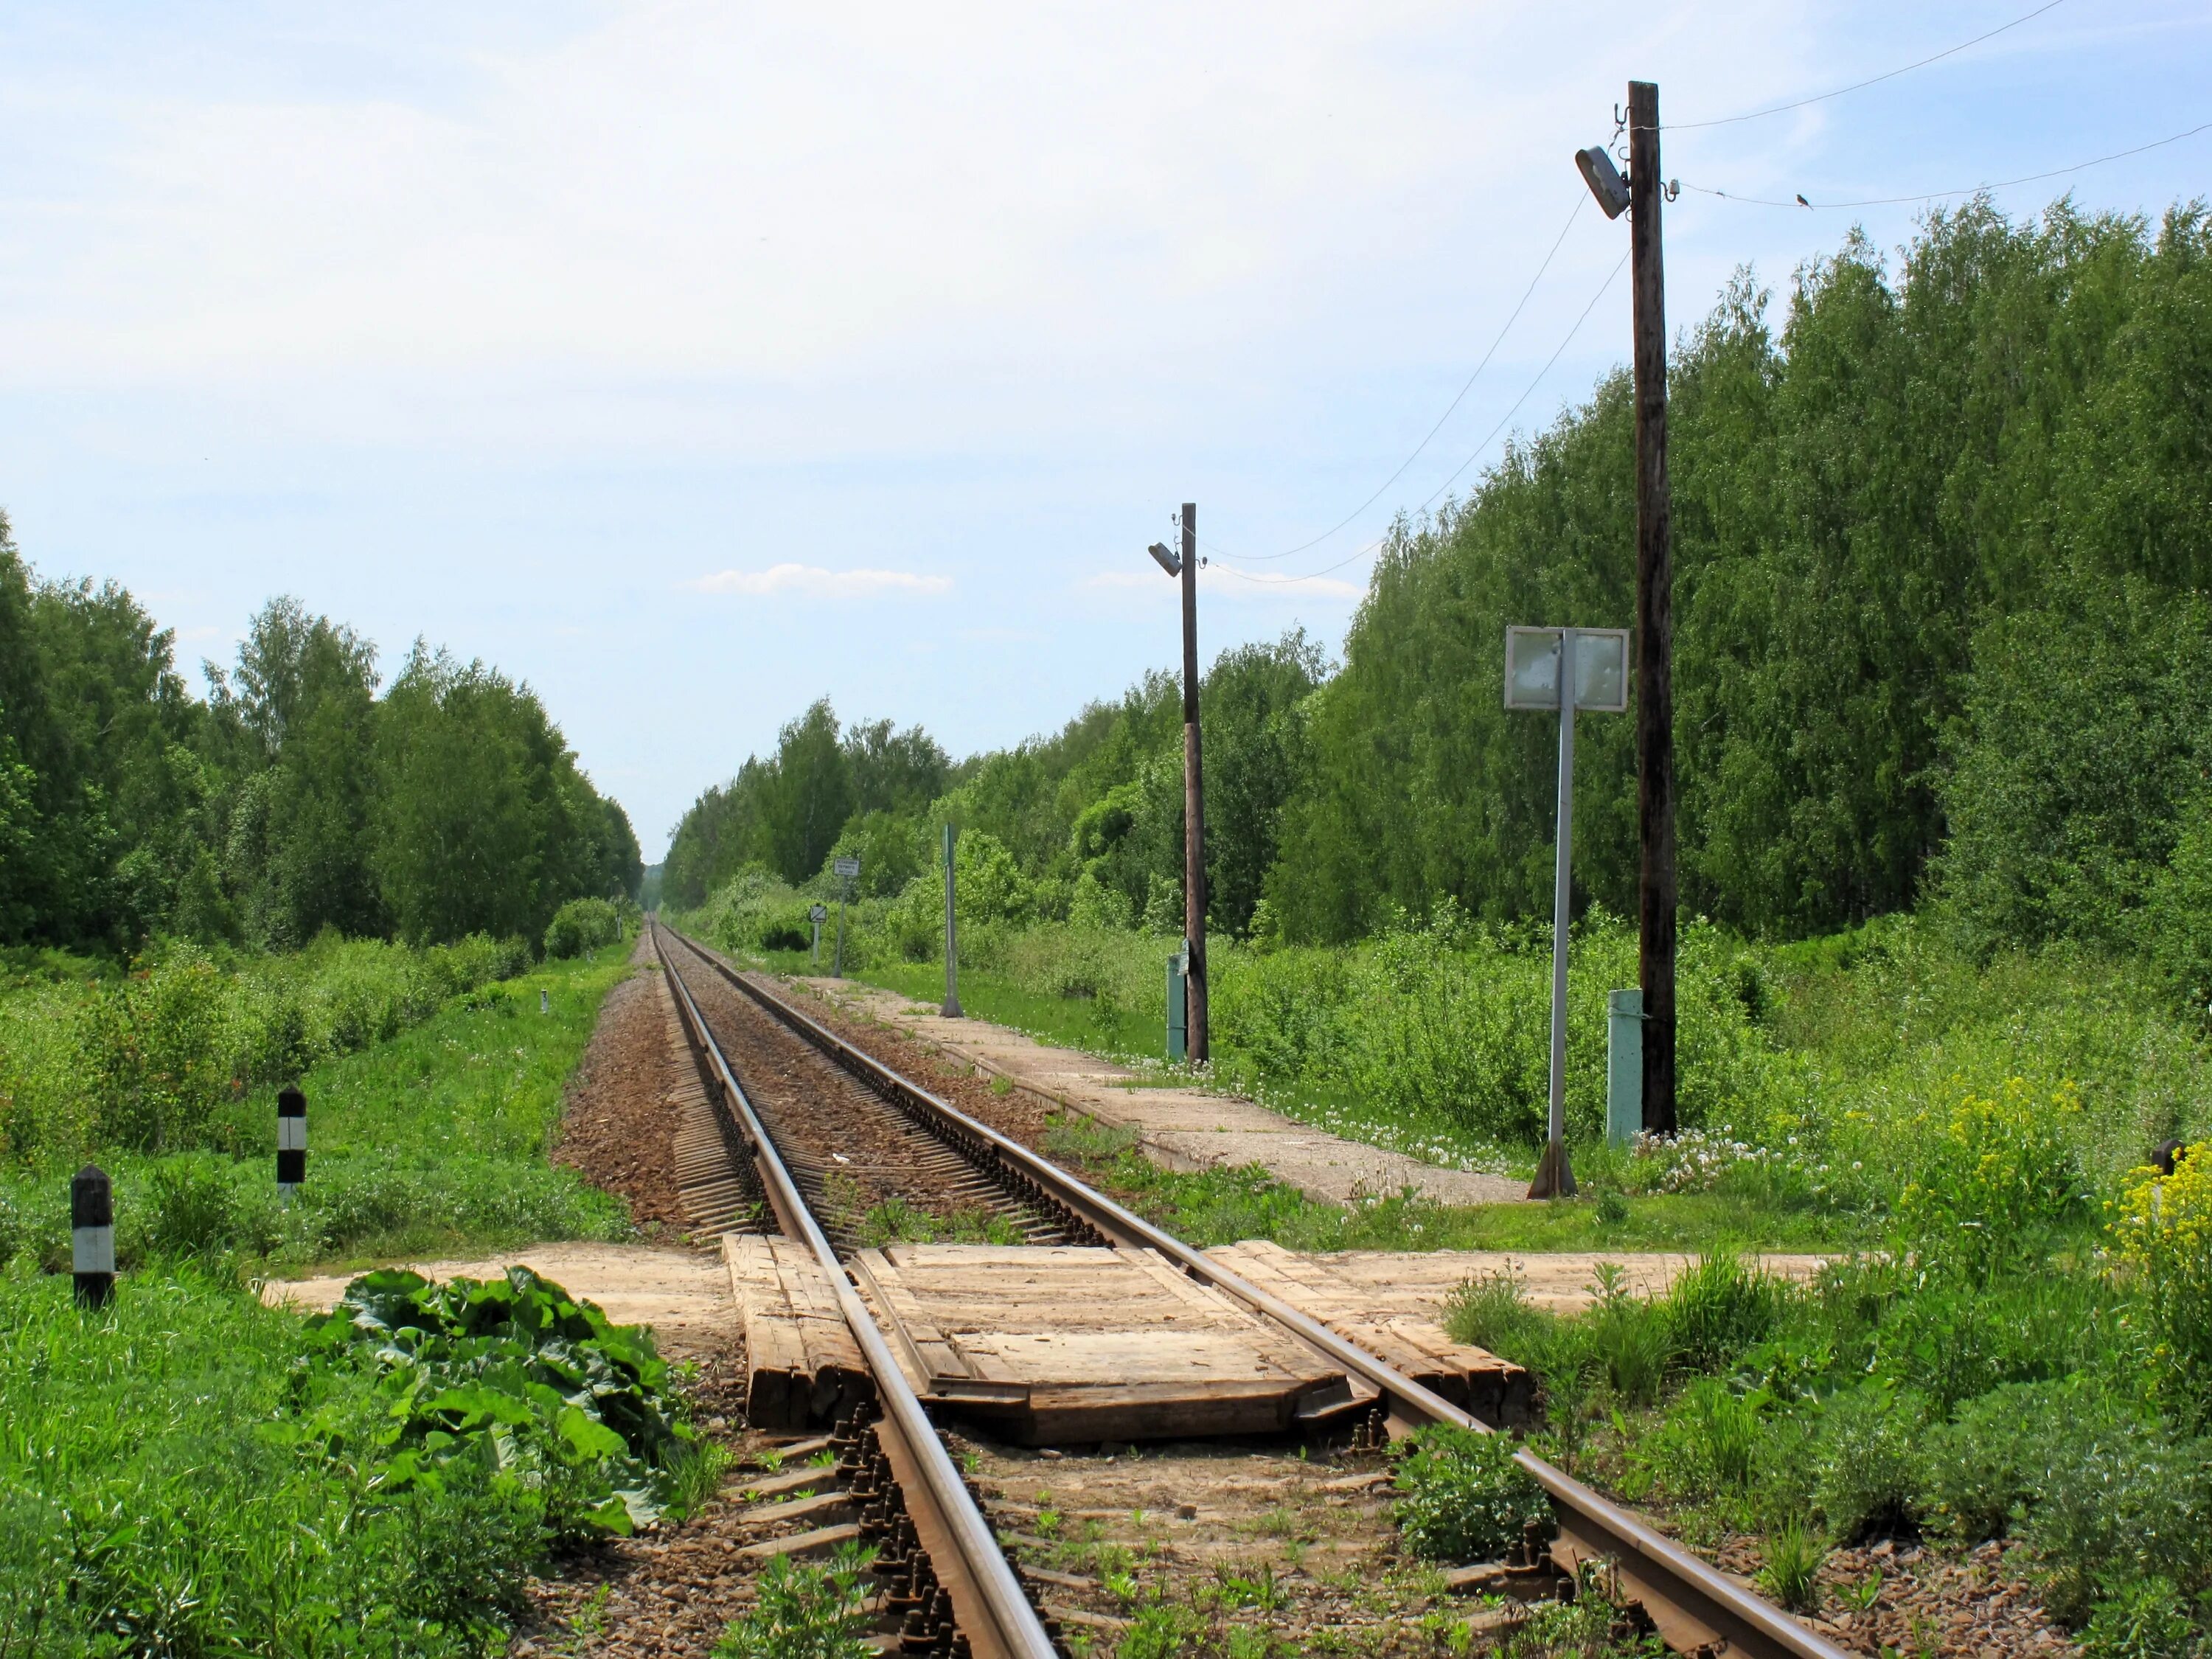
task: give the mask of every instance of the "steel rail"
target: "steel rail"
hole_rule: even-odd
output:
[[[1191,1275],[1276,1322],[1381,1390],[1393,1419],[1404,1427],[1446,1423],[1486,1433],[1490,1426],[1357,1346],[1315,1319],[1137,1216],[1073,1175],[907,1079],[695,942],[686,945],[732,985],[872,1088],[943,1125],[957,1143],[981,1143],[994,1161],[1017,1170],[1117,1246],[1156,1249]],[[1742,1654],[1749,1659],[1850,1659],[1843,1650],[1672,1542],[1632,1514],[1523,1448],[1515,1460],[1545,1490],[1553,1504],[1561,1535],[1553,1553],[1571,1566],[1584,1562],[1609,1565],[1650,1615],[1663,1639],[1678,1651]]]
[[[787,1236],[805,1242],[817,1260],[872,1375],[883,1415],[875,1426],[931,1566],[952,1598],[955,1620],[975,1659],[1056,1659],[1057,1650],[977,1504],[795,1183],[668,953],[661,948],[658,921],[653,922],[654,948],[694,1041],[705,1056],[751,1152],[779,1223]]]

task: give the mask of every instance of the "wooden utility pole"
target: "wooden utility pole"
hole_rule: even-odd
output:
[[[1675,1053],[1676,852],[1671,684],[1671,510],[1667,453],[1667,354],[1661,221],[1662,194],[1658,97],[1656,83],[1630,82],[1628,106],[1633,306],[1637,532],[1636,648],[1638,684],[1638,818],[1641,854],[1639,976],[1643,999],[1643,1125],[1646,1133],[1671,1134],[1677,1129]]]
[[[1182,661],[1186,805],[1185,866],[1186,933],[1191,949],[1187,988],[1188,1056],[1194,1063],[1210,1060],[1206,933],[1206,902],[1196,620],[1196,572],[1199,565],[1194,502],[1182,507],[1181,577],[1182,602]]]

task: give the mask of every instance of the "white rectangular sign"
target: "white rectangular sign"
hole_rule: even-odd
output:
[[[1561,629],[1512,625],[1506,629],[1505,707],[1516,710],[1556,711],[1560,705],[1558,675]],[[1626,712],[1628,691],[1628,630],[1615,629],[1574,629],[1577,648],[1575,708],[1592,712]]]
[[[833,863],[833,872],[839,878],[849,879],[857,876],[860,867],[860,860],[854,855],[836,858]]]

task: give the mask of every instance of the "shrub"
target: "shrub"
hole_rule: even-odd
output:
[[[1819,1601],[1817,1575],[1829,1552],[1816,1533],[1794,1516],[1772,1532],[1766,1540],[1765,1562],[1757,1578],[1761,1587],[1789,1611],[1803,1613],[1814,1611]]]
[[[2206,1651],[2207,1640],[2172,1581],[2158,1575],[2121,1585],[2112,1595],[2096,1603],[2080,1643],[2084,1659],[2190,1659]]]
[[[2082,1623],[2111,1587],[2152,1577],[2165,1577],[2191,1595],[2212,1583],[2212,1441],[2172,1437],[2151,1425],[2120,1422],[2078,1438],[2048,1471],[2045,1486],[2021,1531],[2044,1564],[2044,1602],[2054,1616],[2072,1626]]]
[[[589,897],[569,900],[556,912],[544,933],[545,955],[556,958],[575,957],[621,939],[623,920],[614,904],[602,898]]]
[[[2198,1428],[2212,1424],[2212,1140],[2199,1141],[2178,1160],[2174,1175],[2162,1177],[2151,1169],[2139,1170],[2124,1190],[2112,1229],[2122,1260],[2133,1270],[2136,1296],[2149,1328],[2151,1366],[2160,1393],[2179,1418]]]
[[[2082,1110],[2078,1091],[2063,1085],[2047,1098],[2037,1098],[2021,1079],[2012,1079],[1987,1097],[1967,1092],[1940,1123],[1923,1113],[1917,1124],[1932,1145],[1919,1174],[1902,1191],[1897,1206],[1916,1249],[1928,1261],[1984,1284],[2001,1269],[2036,1261],[2062,1224],[2087,1214],[2087,1186],[2067,1133]]]
[[[1458,1285],[1445,1298],[1443,1321],[1445,1330],[1454,1341],[1480,1347],[1518,1364],[1528,1364],[1551,1338],[1559,1322],[1556,1316],[1526,1301],[1518,1277],[1509,1271],[1476,1275]]]
[[[2092,1431],[2087,1419],[2106,1414],[2091,1389],[2077,1378],[2063,1382],[2007,1385],[1964,1405],[1952,1421],[1936,1425],[1927,1437],[1919,1506],[1923,1515],[1954,1534],[1972,1542],[2004,1536],[2015,1515],[2024,1513],[2051,1486],[2053,1470],[2068,1467],[2079,1455],[2078,1446]]]
[[[355,1351],[373,1356],[403,1455],[388,1486],[440,1486],[453,1465],[489,1462],[520,1475],[544,1497],[544,1525],[559,1540],[627,1533],[671,1509],[681,1466],[697,1456],[695,1431],[673,1413],[666,1368],[643,1327],[616,1327],[592,1304],[577,1302],[526,1267],[512,1267],[501,1281],[456,1279],[438,1286],[407,1270],[385,1270],[354,1279],[331,1312],[310,1323],[310,1340],[328,1356]]]
[[[1924,1427],[1925,1414],[1917,1397],[1869,1382],[1833,1397],[1822,1409],[1814,1462],[1814,1498],[1830,1529],[1838,1539],[1848,1540],[1911,1528],[1916,1521],[1919,1481],[1917,1443]]]
[[[1881,1374],[1924,1395],[1937,1416],[2002,1385],[2038,1382],[2065,1376],[2102,1362],[2101,1345],[2116,1340],[2115,1323],[2107,1312],[2112,1293],[2099,1280],[2083,1273],[2003,1279],[1984,1287],[1937,1274],[1888,1309],[1880,1335],[1877,1366]]]
[[[223,1059],[225,979],[205,957],[186,947],[144,966],[119,984],[90,990],[84,1027],[82,1084],[94,1105],[95,1134],[101,1144],[145,1151],[174,1150],[195,1146],[217,1101],[228,1091],[230,1074]]]
[[[1787,1287],[1757,1267],[1747,1267],[1740,1253],[1723,1248],[1702,1257],[1677,1279],[1658,1307],[1674,1354],[1693,1370],[1713,1370],[1723,1366],[1771,1334],[1787,1304]]]
[[[1409,1548],[1424,1559],[1465,1561],[1495,1559],[1521,1536],[1527,1520],[1549,1518],[1542,1488],[1515,1461],[1515,1448],[1507,1436],[1438,1424],[1417,1431],[1400,1446],[1395,1480],[1398,1498],[1394,1513]]]
[[[757,1579],[755,1607],[727,1626],[714,1652],[714,1659],[863,1659],[873,1650],[865,1640],[868,1628],[862,1578],[875,1553],[848,1542],[825,1563],[795,1562],[787,1556],[775,1557]]]

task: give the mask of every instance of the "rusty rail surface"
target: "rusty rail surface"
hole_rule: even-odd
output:
[[[953,1616],[974,1659],[1054,1659],[1058,1650],[996,1540],[991,1524],[961,1475],[764,1128],[674,963],[661,949],[658,921],[653,922],[654,950],[675,996],[686,1032],[707,1064],[732,1127],[755,1164],[783,1233],[809,1246],[831,1286],[872,1378],[882,1415],[873,1426],[906,1502],[916,1537],[939,1582],[951,1594]]]

